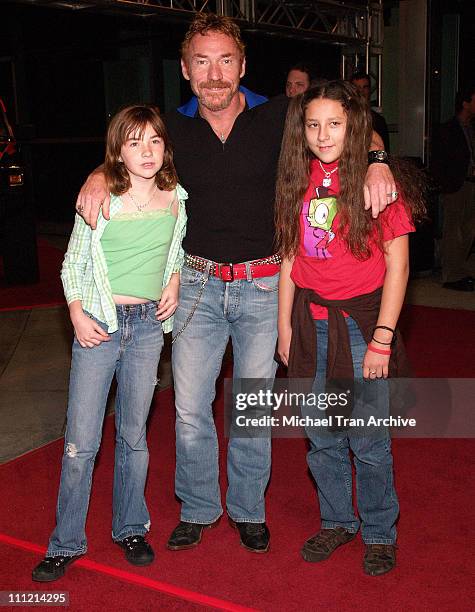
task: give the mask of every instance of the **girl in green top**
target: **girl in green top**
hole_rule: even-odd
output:
[[[148,466],[148,452],[146,440],[146,422],[157,379],[157,369],[165,331],[171,331],[173,314],[178,304],[179,272],[183,259],[182,241],[186,226],[185,201],[187,194],[178,184],[168,137],[157,108],[147,105],[126,107],[113,118],[108,129],[104,169],[110,186],[111,208],[110,219],[100,218],[94,231],[77,215],[61,274],[75,335],[73,344],[66,432],[55,529],[51,535],[46,557],[32,572],[35,581],[52,581],[62,576],[70,563],[87,551],[85,527],[94,461],[100,444],[107,397],[114,374],[117,379],[115,416],[117,430],[114,477],[112,538],[125,552],[126,559],[134,565],[148,565],[154,560],[154,552],[143,536],[150,530],[150,518],[144,498],[144,490]]]

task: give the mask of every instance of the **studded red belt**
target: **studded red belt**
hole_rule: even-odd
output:
[[[244,280],[248,278],[248,269],[251,278],[258,278],[268,276],[272,276],[279,272],[280,268],[281,258],[277,253],[269,257],[252,261],[240,263],[219,263],[193,255],[185,254],[185,266],[204,273],[209,267],[209,274],[219,278],[225,282],[231,282],[235,280]]]

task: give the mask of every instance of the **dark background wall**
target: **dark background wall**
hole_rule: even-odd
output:
[[[73,217],[75,196],[88,172],[101,163],[103,155],[103,138],[109,117],[123,104],[139,101],[153,101],[166,111],[186,100],[190,95],[189,84],[180,77],[179,46],[188,24],[157,19],[153,21],[113,15],[89,14],[84,11],[69,11],[20,5],[5,5],[0,8],[2,35],[0,39],[0,95],[6,102],[13,119],[20,127],[19,132],[25,141],[24,152],[31,164],[36,214],[40,220],[69,220]],[[304,60],[313,66],[321,76],[339,77],[339,47],[253,33],[244,33],[247,50],[247,73],[242,83],[261,94],[274,95],[282,92],[288,67],[294,62]]]
[[[188,24],[162,15],[152,20],[119,15],[36,7],[0,0],[0,96],[6,101],[11,118],[20,126],[19,133],[24,142],[23,153],[30,169],[36,215],[41,220],[71,220],[76,195],[87,174],[102,161],[104,133],[110,116],[123,104],[139,101],[154,101],[166,112],[186,100],[190,94],[189,84],[180,76],[179,47]],[[471,0],[428,0],[430,7],[428,29],[429,44],[430,86],[427,114],[431,127],[442,119],[447,79],[462,82],[474,78],[475,1]],[[247,73],[242,82],[255,91],[272,96],[282,92],[288,67],[296,62],[304,60],[312,66],[317,76],[334,77],[340,74],[340,47],[333,45],[243,31],[247,47]],[[450,75],[444,74],[444,48],[445,24],[452,14],[456,15],[460,25],[458,48],[450,51],[458,55],[458,66],[454,66]],[[398,0],[387,0],[385,18],[389,18],[389,7],[398,5]]]

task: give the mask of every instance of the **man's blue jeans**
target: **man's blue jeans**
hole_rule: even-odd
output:
[[[51,536],[47,556],[70,556],[84,553],[87,548],[85,528],[95,458],[101,442],[103,421],[107,398],[114,373],[117,379],[117,389],[115,411],[116,437],[114,477],[112,538],[117,541],[131,535],[142,535],[150,529],[150,518],[144,496],[149,457],[146,439],[146,423],[157,380],[157,369],[163,342],[162,324],[155,317],[157,306],[156,301],[145,304],[117,307],[119,330],[110,335],[111,340],[91,349],[81,347],[75,338],[73,344],[65,443],[57,508],[56,527]],[[106,331],[108,326],[97,321]]]
[[[182,268],[180,286],[180,304],[175,316],[173,335],[176,339],[172,354],[176,407],[176,493],[182,502],[181,521],[206,524],[216,521],[223,511],[218,479],[218,443],[212,408],[215,392],[215,385],[229,337],[232,339],[234,362],[233,378],[258,378],[273,379],[276,368],[274,357],[277,333],[277,301],[278,275],[250,280],[238,280],[229,283],[186,267]],[[265,520],[264,492],[269,479],[271,458],[271,438],[256,438],[248,439],[231,437],[228,446],[227,464],[228,486],[226,505],[229,516],[235,521],[259,523]],[[194,313],[184,331],[180,333],[196,302],[203,283],[207,279],[204,290]]]
[[[354,512],[352,501],[352,470],[349,451],[353,452],[356,471],[356,488],[358,512],[361,520],[362,539],[367,544],[394,544],[396,540],[396,530],[395,523],[400,511],[393,481],[393,463],[389,433],[385,429],[365,435],[350,428],[346,431],[322,433],[320,429],[308,427],[306,431],[310,441],[311,448],[307,456],[308,464],[317,484],[322,528],[343,527],[352,533],[358,531],[360,523]],[[389,409],[388,402],[388,386],[385,380],[362,381],[362,364],[367,346],[355,320],[346,318],[350,340],[358,399],[353,408],[352,417],[366,416],[387,417]],[[325,391],[325,380],[327,357],[328,325],[326,321],[316,321],[317,331],[317,373],[314,383],[314,393]]]

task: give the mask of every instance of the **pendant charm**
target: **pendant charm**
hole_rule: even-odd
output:
[[[326,188],[330,187],[332,183],[332,180],[331,175],[338,170],[338,165],[329,172],[325,170],[320,160],[318,160],[319,162],[320,167],[325,176],[322,181],[322,186]]]

